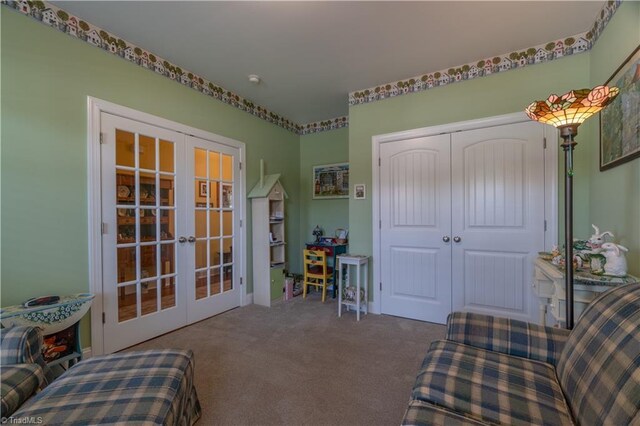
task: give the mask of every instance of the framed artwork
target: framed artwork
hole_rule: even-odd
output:
[[[365,199],[366,197],[366,188],[365,184],[355,184],[354,187],[354,194],[355,192],[354,198],[357,199]]]
[[[349,163],[334,164],[313,166],[313,199],[349,198]]]
[[[202,197],[206,197],[207,195],[207,181],[200,181],[199,184],[199,196]]]
[[[615,72],[605,84],[618,87],[620,92],[616,99],[607,107],[600,112],[600,171],[610,169],[640,156],[640,45],[634,51]]]

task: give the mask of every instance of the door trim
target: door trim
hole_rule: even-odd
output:
[[[246,149],[245,143],[163,118],[93,97],[87,96],[87,208],[89,280],[89,291],[96,295],[91,310],[91,345],[92,355],[102,355],[104,351],[104,337],[102,323],[103,304],[102,293],[102,252],[101,181],[100,116],[102,112],[141,122],[236,148],[240,151],[240,165],[246,165]],[[246,257],[247,244],[246,233],[246,201],[244,195],[246,191],[246,166],[240,169],[240,179],[238,189],[242,195],[240,199],[240,218],[242,225],[239,231],[239,238],[242,243],[242,249],[239,255],[240,271],[243,283],[240,293],[240,306],[247,306],[251,301],[247,294],[246,278],[247,274]]]
[[[372,252],[374,259],[381,259],[380,228],[379,230],[380,214],[380,169],[379,164],[381,144],[402,140],[491,127],[530,121],[524,112],[518,112],[503,115],[426,127],[372,136],[372,207]],[[544,239],[545,250],[550,251],[553,243],[557,241],[558,225],[558,131],[551,126],[545,126],[544,135],[547,141],[547,147],[544,151],[544,169],[545,201],[544,214],[547,225]],[[381,266],[379,261],[373,261],[373,289],[372,293],[373,299],[370,303],[371,312],[378,314],[382,313],[380,288],[381,278]]]

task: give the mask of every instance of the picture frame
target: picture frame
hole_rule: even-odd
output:
[[[365,184],[355,184],[354,187],[354,199],[366,199],[366,188]]]
[[[202,197],[206,197],[208,192],[208,188],[207,181],[200,181],[199,184],[199,196]]]
[[[607,81],[604,85],[612,85],[619,88],[620,93],[612,103],[600,112],[600,171],[604,171],[640,157],[640,47],[639,45]]]
[[[349,163],[337,163],[331,164],[313,166],[313,178],[312,183],[313,195],[313,199],[349,198]]]

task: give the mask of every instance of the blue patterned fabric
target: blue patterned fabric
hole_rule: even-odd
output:
[[[435,425],[458,426],[471,426],[486,425],[487,423],[475,420],[469,417],[465,417],[463,414],[454,412],[450,410],[417,400],[413,400],[409,403],[402,422],[402,426]]]
[[[44,375],[44,379],[41,384],[42,387],[46,386],[53,378],[53,373],[44,360],[42,356],[42,351],[43,337],[41,329],[33,326],[16,326],[9,328],[4,328],[0,330],[0,364],[5,366],[16,364],[36,364],[40,366]]]
[[[517,320],[472,313],[460,312],[454,312],[449,315],[447,322],[447,330],[446,339],[488,350],[541,361],[556,365],[569,334],[569,330],[542,326]]]
[[[558,377],[574,416],[580,424],[623,425],[640,424],[640,285],[631,284],[608,291],[589,305],[576,325],[567,342],[558,364]]]
[[[515,425],[547,424],[560,425],[571,425],[572,420],[553,367],[546,363],[485,350],[450,341],[440,340],[432,343],[416,381],[412,394],[413,399],[440,406],[485,422]]]
[[[193,353],[189,351],[173,350],[151,350],[136,352],[127,352],[92,358],[81,362],[62,375],[15,413],[14,417],[42,417],[44,425],[101,425],[106,424],[191,425],[200,417],[201,409],[193,383],[194,371]]]
[[[0,366],[1,374],[0,386],[1,394],[1,410],[0,417],[5,418],[10,416],[28,399],[38,390],[44,380],[44,376],[41,367],[36,364],[26,364],[4,365]]]

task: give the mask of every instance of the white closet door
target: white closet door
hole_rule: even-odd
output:
[[[535,321],[537,309],[530,286],[534,261],[538,251],[544,250],[544,177],[543,126],[533,122],[522,123],[456,133],[452,135],[452,171],[453,309],[507,316],[512,318]]]
[[[101,130],[104,140],[101,146],[102,162],[102,207],[103,233],[102,237],[103,269],[104,353],[110,353],[178,328],[186,324],[186,289],[183,266],[180,262],[178,236],[183,228],[184,196],[180,167],[183,149],[180,145],[184,138],[182,134],[158,127],[108,114],[101,113]]]
[[[451,309],[451,242],[444,241],[443,237],[450,235],[451,223],[450,144],[450,135],[439,135],[382,144],[380,149],[381,227],[380,231],[382,287],[381,305],[382,313],[434,322],[443,323]]]

